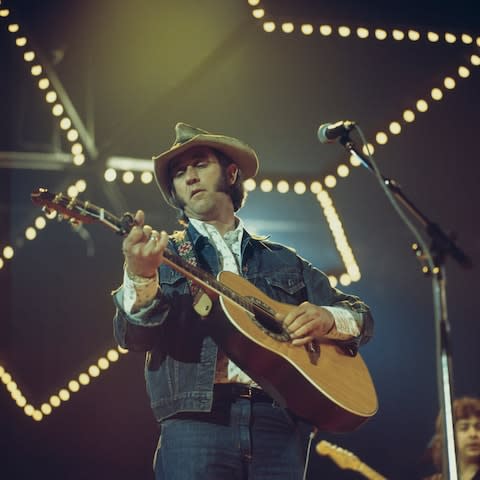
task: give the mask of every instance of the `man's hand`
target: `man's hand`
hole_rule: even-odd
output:
[[[135,216],[135,225],[123,241],[122,248],[125,258],[126,266],[128,274],[144,277],[151,277],[155,276],[157,270],[163,259],[163,253],[168,243],[168,234],[164,231],[160,232],[153,230],[151,226],[144,224],[145,216],[143,211],[139,210]]]
[[[293,308],[287,315],[277,314],[277,319],[283,322],[291,337],[293,345],[302,346],[314,340],[318,340],[324,336],[334,328],[335,322],[333,315],[327,310],[319,306],[306,302],[304,302],[298,306]]]

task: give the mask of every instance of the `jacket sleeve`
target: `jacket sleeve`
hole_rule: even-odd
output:
[[[113,325],[114,337],[120,346],[135,351],[146,351],[152,349],[161,334],[162,326],[166,319],[170,310],[170,305],[167,298],[160,293],[157,296],[150,305],[134,313],[128,313],[124,310],[123,303],[123,286],[112,292],[112,295],[116,310],[113,321]]]

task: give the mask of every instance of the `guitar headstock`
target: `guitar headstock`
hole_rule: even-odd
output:
[[[126,235],[135,224],[134,218],[132,214],[126,212],[120,219],[106,210],[87,201],[81,201],[76,198],[60,193],[54,193],[45,188],[39,188],[31,193],[31,199],[34,204],[41,207],[44,211],[49,212],[54,211],[60,214],[60,219],[66,218],[72,222],[87,223],[93,223],[97,222],[102,223],[120,235]]]
[[[325,440],[321,440],[316,446],[316,450],[320,455],[329,456],[340,468],[345,469],[349,469],[358,471],[361,467],[362,463],[360,459],[355,455],[351,452],[335,445]]]
[[[93,223],[95,220],[85,208],[85,203],[62,193],[54,193],[45,188],[39,188],[31,193],[31,199],[34,204],[41,207],[47,213],[53,211],[57,212],[64,218],[84,223]]]

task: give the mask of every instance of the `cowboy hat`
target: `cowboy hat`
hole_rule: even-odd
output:
[[[254,177],[258,170],[258,158],[254,150],[249,146],[243,142],[235,138],[214,134],[192,126],[185,123],[177,123],[175,127],[176,138],[175,141],[170,149],[153,158],[155,178],[160,189],[165,199],[170,205],[175,206],[170,193],[171,180],[169,174],[169,164],[171,160],[192,147],[205,146],[221,151],[235,163],[242,172],[245,179]]]

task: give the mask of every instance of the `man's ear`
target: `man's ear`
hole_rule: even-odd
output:
[[[233,185],[236,182],[238,174],[238,168],[236,164],[233,163],[227,166],[227,177],[229,184],[229,185]]]

